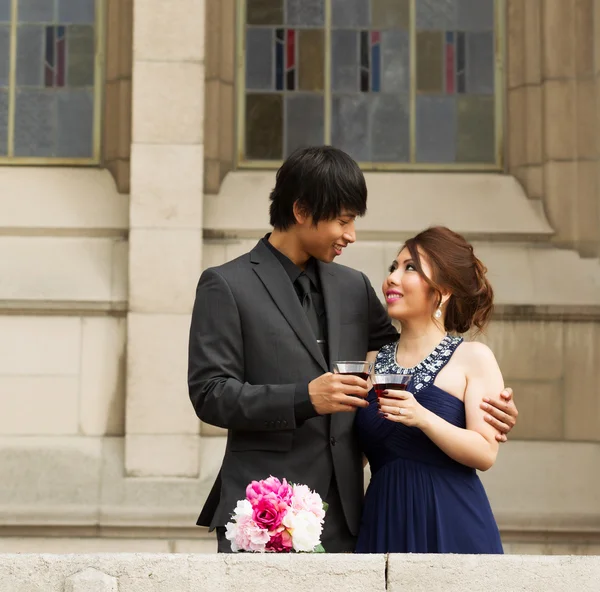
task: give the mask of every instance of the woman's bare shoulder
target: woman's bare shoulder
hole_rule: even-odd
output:
[[[460,362],[468,368],[473,368],[480,369],[498,365],[493,351],[484,343],[476,341],[464,341],[457,349],[455,354]]]

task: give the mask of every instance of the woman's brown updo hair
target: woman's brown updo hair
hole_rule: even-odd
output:
[[[446,304],[444,326],[447,331],[462,334],[474,326],[482,330],[488,321],[493,309],[493,290],[485,275],[487,270],[480,260],[474,255],[473,247],[459,234],[445,227],[438,226],[426,229],[405,243],[418,272],[429,285],[436,296],[435,307],[439,306],[443,292],[452,293]],[[419,249],[425,254],[432,268],[432,277],[428,278],[423,271],[419,255]]]

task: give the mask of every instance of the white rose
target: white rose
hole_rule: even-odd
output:
[[[253,512],[252,504],[246,499],[244,499],[239,501],[238,500],[234,513],[237,516],[251,516]]]
[[[226,525],[226,530],[225,535],[226,539],[231,542],[231,548],[234,553],[240,551],[239,547],[236,542],[236,540],[238,533],[238,525],[233,522],[228,522]]]
[[[294,550],[298,552],[312,552],[319,543],[322,530],[322,525],[321,520],[312,513],[305,510],[294,512],[288,511],[282,522],[289,531],[292,537],[292,542]]]

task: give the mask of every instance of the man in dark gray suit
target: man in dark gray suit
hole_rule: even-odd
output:
[[[249,482],[271,475],[311,487],[329,504],[321,541],[327,552],[353,552],[363,497],[363,463],[353,426],[355,408],[366,405],[367,383],[359,377],[333,374],[328,371],[335,360],[360,360],[399,337],[365,274],[332,262],[355,239],[354,220],[366,212],[367,189],[361,170],[347,154],[330,146],[297,150],[279,169],[271,198],[270,221],[275,230],[260,240],[252,251],[226,264],[204,271],[199,281],[190,330],[188,385],[190,397],[200,420],[229,430],[222,468],[197,523],[217,530],[219,552],[231,551],[224,527]],[[517,413],[509,396],[490,410],[502,432],[510,431]]]

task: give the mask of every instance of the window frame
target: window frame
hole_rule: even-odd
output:
[[[494,0],[494,16],[495,20],[494,37],[494,99],[495,163],[415,163],[416,144],[416,0],[410,0],[410,27],[409,34],[410,60],[410,108],[409,112],[410,162],[358,162],[363,171],[392,171],[503,172],[505,168],[505,109],[506,81],[505,77],[506,51],[506,0]],[[284,160],[251,160],[245,158],[245,94],[246,0],[236,0],[235,92],[236,108],[235,169],[278,169]],[[331,0],[325,0],[325,19],[324,28],[325,42],[324,127],[325,133],[324,144],[331,144],[331,106],[332,102],[331,77]]]
[[[106,0],[95,0],[95,9],[94,94],[94,106],[92,135],[93,140],[91,157],[48,157],[14,156],[16,84],[17,40],[18,18],[18,0],[11,0],[10,42],[9,65],[8,104],[7,155],[0,155],[0,166],[9,165],[45,165],[96,166],[101,164],[102,118],[104,84],[106,36]]]

